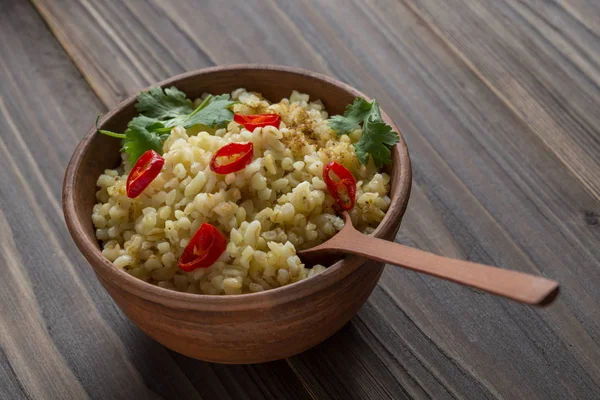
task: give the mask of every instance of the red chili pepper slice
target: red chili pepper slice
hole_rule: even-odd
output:
[[[251,141],[246,143],[231,143],[222,147],[216,152],[211,160],[210,165],[211,170],[219,174],[227,174],[241,170],[251,162],[253,155],[253,145]],[[228,160],[224,163],[220,163],[220,158],[225,158]]]
[[[323,170],[323,177],[329,191],[332,196],[343,210],[349,210],[354,207],[356,194],[356,181],[351,172],[339,163],[332,161],[325,166]],[[339,180],[334,181],[329,173],[332,172],[337,176]]]
[[[135,198],[139,196],[143,191],[159,174],[165,162],[163,157],[153,150],[148,150],[137,160],[128,176],[126,187],[128,197]]]
[[[234,114],[234,121],[239,124],[243,125],[245,128],[251,132],[258,127],[273,126],[278,128],[280,124],[281,119],[280,115],[276,114],[264,114],[250,115]]]
[[[178,267],[184,271],[189,272],[199,268],[207,268],[214,264],[225,250],[227,245],[226,237],[212,225],[207,223],[203,223],[194,235],[184,250],[178,262]]]

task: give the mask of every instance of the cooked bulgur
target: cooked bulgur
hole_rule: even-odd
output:
[[[215,130],[174,127],[163,145],[164,165],[160,173],[138,198],[130,199],[126,192],[126,181],[132,166],[124,154],[122,164],[114,170],[106,170],[98,179],[97,203],[93,209],[92,219],[105,256],[117,267],[140,279],[162,287],[186,292],[217,295],[256,292],[292,283],[323,271],[323,265],[305,268],[295,251],[322,243],[343,227],[343,221],[334,210],[334,198],[329,194],[323,178],[323,166],[331,161],[337,161],[351,171],[357,181],[356,204],[350,212],[355,227],[366,233],[371,233],[383,217],[389,205],[389,175],[379,172],[372,162],[362,165],[358,160],[352,145],[361,137],[360,127],[346,135],[337,135],[326,123],[328,115],[320,100],[310,101],[308,95],[296,92],[276,103],[270,103],[259,94],[239,89],[230,94],[232,99],[238,101],[233,107],[234,113],[247,114],[275,113],[281,116],[280,128],[269,126],[249,131],[232,120],[225,128]],[[224,234],[228,242],[226,250],[212,267],[185,272],[178,268],[178,259],[193,235],[203,222],[208,222]],[[220,147],[233,142],[252,142],[254,149],[253,161],[240,171],[223,175],[214,172],[208,167],[213,155]]]

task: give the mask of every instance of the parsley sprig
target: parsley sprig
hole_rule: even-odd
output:
[[[176,126],[181,126],[187,129],[197,125],[201,125],[211,128],[223,128],[233,119],[233,113],[230,108],[235,102],[230,100],[229,95],[225,94],[214,97],[210,95],[194,110],[190,99],[182,92],[174,87],[164,89],[160,88],[153,88],[146,92],[142,92],[137,96],[136,109],[140,114],[129,122],[127,129],[124,133],[119,133],[97,129],[101,133],[113,137],[123,139],[123,149],[131,163],[135,163],[140,156],[148,150],[153,150],[162,155],[162,144],[170,134],[171,129]]]
[[[371,156],[376,167],[380,168],[391,163],[391,149],[399,140],[398,134],[392,130],[392,127],[387,124],[382,120],[380,110],[377,101],[368,102],[361,97],[357,97],[354,102],[348,105],[343,116],[337,115],[328,120],[328,125],[340,135],[347,134],[360,127],[360,123],[363,123],[361,136],[358,142],[354,144],[355,152],[359,160],[363,164],[367,164]]]

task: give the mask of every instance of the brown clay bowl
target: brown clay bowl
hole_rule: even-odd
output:
[[[347,257],[337,262],[319,275],[284,287],[253,294],[214,296],[182,293],[157,287],[136,278],[114,267],[101,253],[91,220],[91,211],[95,203],[96,181],[104,169],[118,165],[120,141],[97,133],[93,127],[77,147],[67,167],[63,189],[63,207],[67,226],[77,246],[93,268],[100,281],[123,312],[148,335],[172,350],[200,360],[234,364],[263,362],[292,356],[318,344],[336,332],[354,316],[373,290],[383,270],[383,264],[356,257]],[[219,94],[242,87],[259,92],[274,102],[288,96],[294,88],[322,100],[330,114],[343,114],[346,105],[357,96],[368,97],[354,88],[329,77],[295,68],[267,65],[235,65],[204,69],[179,75],[157,84],[163,87],[174,85],[193,98],[204,92]],[[406,208],[411,188],[411,166],[406,145],[402,138],[393,151],[391,205],[384,219],[374,233],[376,237],[393,240]],[[129,120],[136,115],[134,107],[135,97],[131,97],[104,116],[100,124],[101,129],[123,132]],[[399,132],[391,119],[382,111],[383,118]]]

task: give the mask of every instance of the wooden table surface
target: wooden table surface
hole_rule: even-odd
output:
[[[599,399],[600,393],[600,3],[594,0],[322,0],[178,1],[0,0],[0,371],[0,399],[330,399]],[[413,193],[397,241],[440,254],[513,268],[560,280],[563,289],[555,305],[540,310],[390,266],[366,304],[348,325],[322,345],[290,359],[260,365],[228,366],[200,362],[169,351],[139,331],[111,301],[72,242],[62,218],[60,193],[64,169],[76,145],[98,115],[147,85],[187,70],[232,63],[273,63],[301,67],[334,76],[377,98],[402,130],[410,150],[414,171]]]

